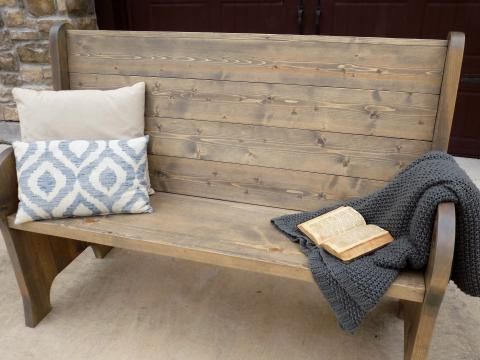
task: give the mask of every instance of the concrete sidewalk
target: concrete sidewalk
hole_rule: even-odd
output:
[[[381,304],[355,336],[346,335],[337,327],[333,314],[314,285],[262,275],[115,249],[103,260],[95,259],[90,249],[84,253],[56,279],[53,288],[53,311],[34,329],[24,328],[21,300],[3,243],[0,247],[0,325],[0,360],[40,359],[51,360],[64,359],[77,360],[209,359],[233,360],[254,359],[290,360],[297,359],[350,359],[403,359],[403,323],[396,318],[396,303],[389,301]],[[451,285],[441,310],[429,358],[440,360],[480,359],[480,299],[469,298]]]

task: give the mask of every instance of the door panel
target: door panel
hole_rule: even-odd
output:
[[[243,0],[234,2],[226,1],[218,1],[221,27],[220,32],[238,32],[261,33],[298,33],[298,28],[296,14],[296,5],[297,1],[260,0],[250,1]]]
[[[450,31],[462,31],[466,33],[466,44],[464,61],[449,149],[450,153],[461,156],[480,157],[480,20],[480,2],[465,1],[459,0],[374,0],[367,1],[355,0],[320,0],[321,9],[319,33],[327,35],[375,36],[396,37],[431,38],[445,39]]]
[[[480,2],[475,3],[464,1],[426,1],[425,5],[424,18],[422,26],[421,37],[438,38],[444,38],[449,30],[458,30],[466,33],[466,42],[461,82],[458,94],[457,103],[449,148],[450,152],[458,155],[480,157],[480,38]]]
[[[210,11],[208,1],[200,1],[196,2],[190,1],[175,1],[175,3],[163,1],[155,2],[152,1],[150,5],[149,17],[150,29],[155,30],[186,31],[195,31],[199,28],[208,28],[211,26]]]
[[[210,14],[210,0],[176,0],[172,1],[164,0],[144,0],[142,1],[130,1],[129,4],[131,12],[130,23],[131,30],[170,31],[209,31],[211,23]]]
[[[416,11],[417,0],[372,0],[368,1],[348,0],[337,1],[333,0],[319,0],[321,6],[320,29],[320,34],[339,35],[365,36],[400,37],[411,37],[415,32],[415,28],[412,24],[412,20],[419,16]]]
[[[185,31],[222,32],[279,33],[298,33],[299,29],[297,21],[297,9],[300,0],[140,0],[129,2],[131,16],[130,21],[131,30]]]

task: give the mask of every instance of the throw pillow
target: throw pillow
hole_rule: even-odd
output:
[[[143,213],[152,211],[149,200],[145,174],[148,136],[138,138],[121,140],[101,140],[93,141],[79,140],[73,141],[61,140],[26,142],[17,141],[12,144],[16,160],[19,204],[15,222],[17,224],[35,220],[120,213]]]

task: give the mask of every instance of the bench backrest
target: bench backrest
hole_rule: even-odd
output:
[[[66,26],[58,26],[51,32],[51,51],[55,89],[110,89],[145,81],[147,85],[146,104],[146,132],[151,135],[149,161],[153,186],[156,190],[293,209],[312,209],[342,199],[364,195],[381,187],[401,169],[420,155],[433,149],[447,149],[463,54],[464,34],[452,33],[449,40],[434,40],[278,35],[160,32],[92,31],[67,30]]]

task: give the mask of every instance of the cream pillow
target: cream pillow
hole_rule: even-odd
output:
[[[51,140],[116,140],[142,137],[144,133],[145,83],[141,82],[132,86],[111,90],[76,90],[54,91],[41,91],[18,88],[13,89],[13,95],[17,104],[20,122],[21,140],[25,142]],[[150,186],[150,180],[147,171],[147,182],[149,193],[153,192]]]

